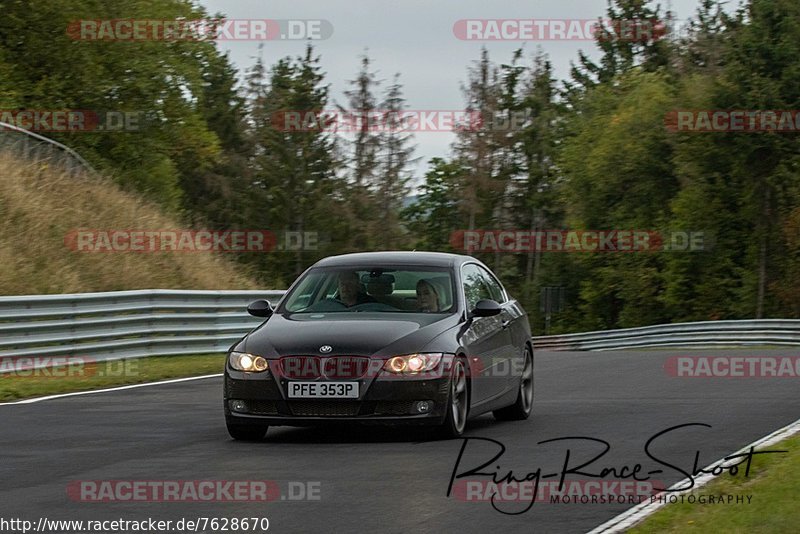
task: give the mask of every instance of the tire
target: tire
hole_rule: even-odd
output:
[[[463,358],[459,357],[454,362],[448,398],[448,404],[444,421],[438,430],[439,437],[443,439],[450,439],[462,437],[465,428],[469,413],[469,390],[467,378],[467,371],[466,362]]]
[[[520,378],[520,386],[517,398],[512,405],[493,411],[494,418],[499,421],[505,421],[524,420],[528,419],[532,410],[534,388],[533,359],[531,349],[526,346],[525,353],[525,361],[522,374]]]
[[[229,434],[233,439],[243,441],[259,441],[263,439],[267,432],[269,427],[267,425],[249,424],[233,424],[227,421],[227,429]]]

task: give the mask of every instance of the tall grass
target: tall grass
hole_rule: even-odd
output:
[[[70,231],[78,229],[136,229],[140,230],[181,229],[187,227],[173,217],[168,216],[136,194],[124,191],[111,181],[87,176],[78,177],[70,176],[42,162],[31,163],[0,152],[0,295],[44,294],[156,288],[215,289],[252,289],[257,287],[251,277],[227,255],[204,252],[108,253],[72,251],[63,240]]]

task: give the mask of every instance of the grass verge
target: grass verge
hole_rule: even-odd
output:
[[[225,356],[222,352],[213,354],[150,357],[103,362],[87,362],[80,365],[44,370],[0,374],[0,401],[9,401],[65,393],[91,390],[170,379],[221,373],[224,366]]]
[[[745,496],[745,504],[700,504],[677,503],[667,505],[628,532],[634,533],[667,532],[781,533],[786,532],[797,532],[800,524],[800,507],[797,502],[798,490],[800,486],[800,434],[770,446],[767,450],[787,450],[789,453],[759,455],[754,457],[749,478],[744,478],[744,469],[735,477],[725,474],[693,493],[697,496],[741,495]],[[753,496],[748,505],[746,497],[749,495]]]

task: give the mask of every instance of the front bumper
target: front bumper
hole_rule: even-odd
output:
[[[399,377],[380,373],[373,377],[363,377],[352,381],[359,382],[359,399],[291,399],[287,397],[288,385],[292,380],[277,373],[245,373],[226,368],[224,386],[224,411],[229,424],[249,424],[258,423],[267,425],[308,426],[337,422],[353,422],[383,424],[439,425],[443,422],[446,414],[450,384],[449,361],[440,363],[440,371],[422,377],[406,376]],[[429,408],[420,414],[419,406],[420,401],[428,401]]]

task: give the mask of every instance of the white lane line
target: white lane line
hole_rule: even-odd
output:
[[[23,404],[30,404],[50,400],[68,397],[104,393],[145,387],[179,383],[223,376],[222,373],[216,374],[168,380],[156,382],[152,382],[122,386],[118,387],[94,390],[66,393],[34,398],[11,402],[4,403],[0,403],[0,406],[5,406]]]
[[[593,529],[587,534],[611,534],[625,531],[654,513],[669,503],[663,502],[651,502],[646,501],[622,513]],[[732,456],[748,452],[752,448],[768,446],[790,437],[800,432],[800,419],[763,437],[728,456]],[[694,486],[687,490],[671,492],[671,495],[681,495],[690,493],[705,485],[716,477],[710,474],[704,474],[694,479]],[[705,471],[710,471],[715,466],[725,461],[724,457],[704,468]],[[669,489],[679,488],[691,481],[687,478],[673,485]]]

